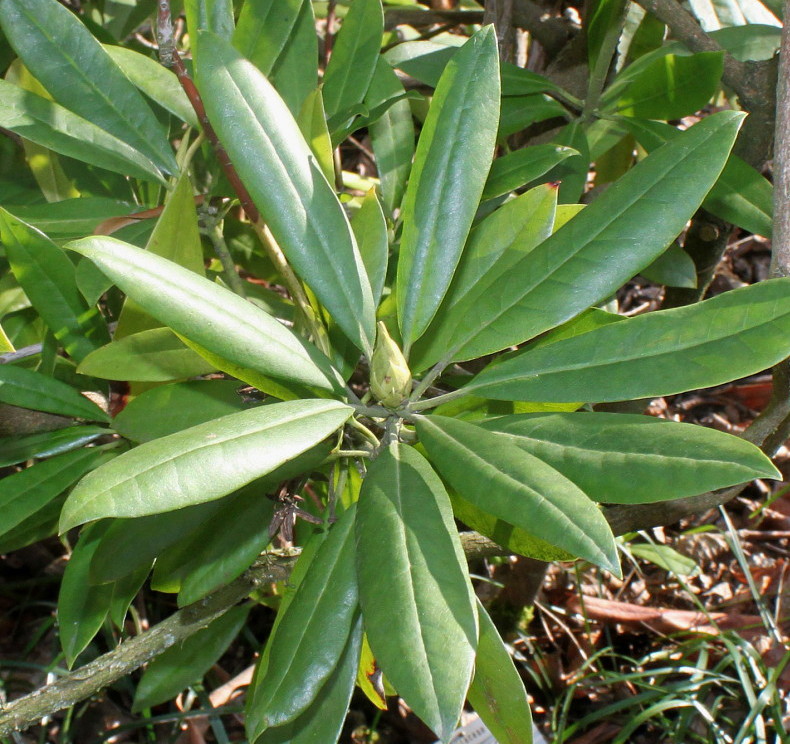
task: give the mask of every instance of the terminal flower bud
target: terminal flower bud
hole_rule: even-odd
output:
[[[392,408],[397,406],[410,395],[412,379],[410,370],[401,350],[390,336],[383,322],[378,322],[378,334],[371,362],[371,383],[370,388],[373,395],[382,405]]]

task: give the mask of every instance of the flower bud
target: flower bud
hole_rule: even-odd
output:
[[[370,389],[374,397],[384,406],[394,408],[410,395],[412,379],[410,370],[401,350],[389,335],[383,322],[378,322],[378,334],[371,362],[371,382]]]

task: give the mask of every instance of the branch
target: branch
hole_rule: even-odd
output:
[[[74,705],[135,670],[167,649],[202,629],[246,597],[260,584],[286,580],[296,558],[279,558],[276,563],[261,561],[235,581],[205,598],[182,609],[144,633],[120,644],[117,648],[54,682],[8,704],[0,713],[0,738],[14,731],[26,728],[45,716]]]
[[[773,227],[771,272],[773,276],[790,276],[790,32],[789,23],[785,23],[782,33],[778,80],[776,96],[776,120],[773,176],[774,190],[774,222]],[[785,3],[785,12],[790,14],[790,0]]]

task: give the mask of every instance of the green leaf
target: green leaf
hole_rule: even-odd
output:
[[[0,494],[0,508],[3,514],[0,535],[6,535],[41,510],[79,479],[99,462],[107,457],[106,453],[94,448],[85,448],[57,456],[8,476],[3,479],[3,488]]]
[[[205,31],[212,32],[222,38],[230,40],[234,33],[234,15],[233,0],[184,0],[184,9],[187,21],[193,58],[198,57],[199,31]]]
[[[351,341],[369,357],[375,335],[375,315],[370,287],[348,220],[332,188],[326,180],[290,112],[265,77],[219,37],[205,33],[197,63],[197,77],[208,115],[239,174],[287,258]]]
[[[78,657],[100,629],[109,612],[113,591],[113,585],[91,585],[88,580],[88,573],[93,555],[103,535],[110,523],[106,521],[86,527],[83,531],[66,565],[60,588],[57,612],[60,642],[70,669]]]
[[[26,547],[46,538],[56,535],[58,521],[61,509],[66,497],[65,493],[55,497],[22,521],[18,525],[0,535],[0,551],[5,554]]]
[[[346,719],[346,715],[354,688],[354,681],[360,656],[361,641],[363,636],[361,615],[358,615],[346,645],[336,667],[318,693],[316,698],[306,711],[290,722],[282,726],[267,729],[256,739],[254,744],[313,744],[317,742],[327,743],[338,741]]]
[[[113,217],[125,216],[133,212],[139,211],[140,207],[120,201],[103,197],[78,197],[47,204],[12,207],[14,216],[34,227],[53,239],[75,238],[93,232],[102,222]]]
[[[42,459],[65,453],[78,448],[91,442],[103,435],[110,433],[107,428],[92,426],[74,426],[47,432],[42,432],[21,436],[4,437],[0,438],[0,467],[16,464],[31,459]]]
[[[246,729],[252,742],[268,728],[287,724],[308,709],[337,668],[349,638],[357,610],[357,582],[354,569],[354,527],[355,511],[352,507],[330,530],[328,536],[318,549],[309,571],[302,580],[271,636],[267,647],[268,663],[254,679],[248,699]]]
[[[61,524],[62,531],[80,523],[107,516],[141,516],[175,509],[219,498],[268,473],[310,448],[337,430],[351,414],[350,408],[334,401],[306,400],[276,404],[229,415],[139,446],[84,479],[71,494],[64,508]]]
[[[772,234],[773,212],[773,188],[770,182],[758,171],[736,155],[731,155],[718,179],[701,205],[713,214],[750,232],[770,238]],[[633,134],[641,146],[649,152],[680,135],[676,128],[660,122],[624,119],[622,121]]]
[[[87,356],[78,367],[78,373],[113,380],[161,382],[182,379],[207,374],[215,371],[215,367],[183,344],[177,336],[168,328],[155,328],[130,335],[101,347]]]
[[[389,64],[435,89],[446,67],[457,52],[463,41],[462,37],[449,37],[445,35],[442,39],[407,41],[396,46],[386,52],[384,56]],[[514,97],[551,91],[561,91],[559,87],[544,76],[528,71],[513,64],[505,63],[500,68],[502,96]]]
[[[790,279],[775,279],[728,292],[695,305],[649,313],[606,326],[544,348],[507,355],[488,367],[468,384],[469,391],[497,399],[547,401],[585,400],[600,402],[662,396],[717,385],[767,369],[785,358],[790,352],[787,339],[790,335]]]
[[[480,619],[480,634],[475,666],[475,672],[468,694],[468,700],[499,744],[532,744],[533,723],[524,685],[508,650],[504,644],[496,627],[478,599],[478,615]]]
[[[374,73],[381,48],[384,18],[381,0],[354,0],[345,17],[333,47],[331,56],[323,79],[323,91],[324,103],[328,119],[362,102]]]
[[[0,353],[14,352],[16,350],[0,324]]]
[[[113,135],[141,153],[158,167],[173,174],[178,170],[166,133],[141,95],[115,64],[99,43],[73,13],[54,0],[4,0],[0,5],[0,23],[9,41],[32,74],[40,81],[58,103]]]
[[[74,266],[63,251],[39,231],[0,208],[0,239],[14,275],[35,308],[58,341],[75,360],[79,361],[109,338],[106,328],[97,310],[88,306],[76,287]]]
[[[655,60],[628,81],[615,100],[611,95],[602,98],[601,105],[603,111],[648,119],[677,119],[693,114],[705,106],[718,89],[723,69],[724,52],[704,52],[688,56],[665,55]]]
[[[321,90],[317,88],[306,97],[297,119],[301,130],[319,164],[324,175],[330,183],[335,181],[335,172],[334,153],[323,104]]]
[[[675,287],[693,288],[697,286],[696,266],[688,254],[677,242],[673,242],[666,251],[640,272],[642,276],[655,283]]]
[[[165,109],[195,129],[199,129],[200,125],[193,108],[176,75],[154,59],[131,49],[113,45],[103,45],[104,49],[129,80],[146,95]]]
[[[211,519],[221,510],[223,502],[214,501],[168,512],[130,519],[114,519],[100,541],[92,559],[89,579],[91,583],[108,583],[116,581],[144,567],[150,567],[154,560],[168,548],[193,532],[202,524]]]
[[[498,58],[493,27],[488,27],[473,36],[449,63],[437,87],[417,148],[403,207],[403,226],[397,275],[398,297],[398,317],[406,354],[414,341],[425,331],[449,287],[475,214],[493,156],[498,118],[500,90],[497,81]]]
[[[135,442],[144,442],[162,437],[249,407],[238,392],[240,384],[234,380],[192,380],[168,385],[159,385],[134,397],[113,420],[113,428],[122,436]]]
[[[652,563],[679,576],[692,576],[700,572],[700,568],[692,558],[681,554],[669,546],[649,543],[638,543],[636,544],[629,544],[628,549],[633,556]]]
[[[171,261],[201,276],[205,275],[202,246],[194,200],[191,181],[186,172],[181,177],[167,197],[164,208],[146,244],[146,251]],[[134,333],[159,327],[160,323],[142,308],[131,298],[127,297],[122,307],[114,337],[115,342]]]
[[[228,380],[198,380],[159,386],[146,391],[132,399],[113,421],[113,428],[124,437],[138,443],[156,439],[243,409],[247,407],[238,392],[239,382]]]
[[[616,574],[620,573],[614,539],[608,524],[597,507],[577,486],[548,464],[527,453],[505,435],[488,432],[476,425],[440,416],[418,417],[416,424],[418,434],[432,462],[442,475],[463,498],[479,508],[573,554],[586,559]]]
[[[637,415],[600,413],[554,413],[507,416],[479,423],[482,428],[507,434],[516,445],[554,467],[596,501],[615,503],[646,503],[680,498],[741,483],[756,478],[776,478],[780,475],[769,459],[756,447],[747,441],[713,429]]]
[[[549,119],[568,119],[568,112],[559,102],[546,95],[537,94],[521,96],[507,97],[502,99],[499,125],[497,137],[501,140],[534,124]]]
[[[452,518],[450,502],[441,481],[424,458],[414,448],[395,443],[380,453],[367,470],[357,507],[357,568],[360,598],[368,641],[383,671],[410,707],[442,740],[447,740],[457,724],[472,673],[477,637],[477,618],[463,551]]]
[[[132,711],[137,712],[172,699],[191,684],[200,681],[227,649],[244,624],[251,608],[250,603],[231,608],[224,614],[190,637],[168,648],[149,663],[138,684],[135,694]]]
[[[151,568],[150,564],[144,565],[113,583],[113,590],[109,613],[110,621],[120,630],[125,630],[125,622],[127,613],[132,602],[140,591],[147,578]]]
[[[279,323],[276,319],[228,290],[168,260],[113,238],[91,237],[69,244],[69,248],[89,258],[124,292],[155,318],[180,334],[235,364],[253,369],[276,378],[329,390],[340,390],[342,383],[326,358],[316,349]]]
[[[400,206],[410,171],[415,148],[415,136],[410,104],[408,100],[400,98],[375,121],[370,124],[368,128],[380,180],[382,197],[387,214],[391,216],[394,210]],[[375,71],[370,83],[365,103],[370,109],[374,109],[383,102],[405,95],[405,91],[397,76],[383,57],[379,57]]]
[[[415,372],[422,370],[432,362],[442,358],[448,350],[443,344],[447,338],[447,328],[456,326],[458,309],[480,281],[485,282],[488,275],[504,273],[506,267],[514,265],[552,233],[556,213],[557,191],[556,185],[540,185],[510,201],[488,216],[472,229],[451,285],[433,322],[412,349],[411,366]]]
[[[480,281],[457,311],[456,329],[442,347],[455,349],[453,360],[475,358],[522,342],[564,322],[604,299],[662,252],[682,230],[723,167],[743,117],[736,112],[722,112],[702,120],[675,141],[656,151],[611,186],[607,191],[517,263],[507,267],[501,274],[493,271]]]
[[[547,144],[523,148],[495,160],[489,173],[482,196],[484,200],[503,195],[513,190],[538,179],[559,163],[571,156],[578,155],[576,151],[569,147]]]
[[[98,406],[69,385],[65,383],[36,372],[8,364],[0,365],[0,402],[22,407],[75,418],[82,418],[92,421],[108,421],[109,417]]]
[[[366,269],[372,290],[374,303],[378,304],[384,288],[389,254],[387,227],[383,212],[375,192],[371,190],[364,198],[361,206],[357,211],[352,220],[352,227],[354,231],[362,259]]]
[[[217,516],[224,529],[216,530],[216,523],[204,523],[190,536],[181,553],[180,582],[178,605],[182,607],[196,601],[217,588],[232,581],[244,572],[262,552],[270,541],[269,528],[274,510],[274,501],[264,497],[264,493],[275,491],[282,481],[275,482],[273,475],[259,485],[247,487],[224,506]],[[316,453],[310,452],[314,462],[326,455],[326,449],[316,448]],[[303,472],[309,472],[310,466],[305,463]],[[168,552],[175,553],[178,549],[174,547]]]
[[[239,52],[256,66],[270,81],[273,76],[277,63],[282,57],[290,39],[295,32],[304,0],[259,0],[255,2],[244,2],[233,37],[233,45]]]
[[[511,553],[528,557],[547,562],[556,561],[573,561],[575,556],[497,517],[470,503],[451,490],[450,495],[455,517],[470,528],[488,537]]]

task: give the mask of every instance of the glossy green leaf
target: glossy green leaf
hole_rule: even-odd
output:
[[[100,629],[109,611],[113,592],[113,585],[91,585],[88,580],[88,573],[93,555],[103,535],[110,523],[106,521],[88,527],[83,530],[66,566],[60,588],[57,612],[60,642],[70,669],[78,657]]]
[[[215,371],[215,367],[183,344],[177,336],[168,328],[155,328],[130,335],[101,347],[87,356],[78,367],[78,373],[100,378],[115,380],[161,382],[181,379],[203,375]]]
[[[374,153],[381,185],[382,198],[387,214],[392,215],[393,211],[400,206],[405,190],[415,149],[415,133],[409,101],[401,98],[390,107],[375,121],[370,124],[368,128]],[[403,86],[392,69],[383,57],[379,57],[376,69],[369,85],[366,103],[371,109],[385,101],[405,95]]]
[[[3,329],[0,323],[0,353],[14,352],[15,348]]]
[[[125,620],[131,604],[141,589],[147,578],[151,568],[150,564],[144,565],[113,583],[113,592],[109,612],[109,618],[118,630],[125,630]]]
[[[361,641],[363,636],[361,615],[358,614],[345,648],[335,668],[308,709],[292,721],[282,726],[267,729],[255,740],[254,744],[311,744],[317,742],[327,743],[338,741],[346,719],[346,715],[354,688],[354,681],[360,656]]]
[[[448,65],[437,87],[428,116],[423,127],[403,205],[403,226],[397,275],[398,297],[398,317],[406,353],[428,326],[449,287],[475,214],[493,156],[499,107],[498,60],[495,35],[492,27],[487,27],[470,39]]]
[[[22,407],[75,418],[82,418],[92,421],[108,421],[109,417],[98,406],[69,385],[65,383],[36,372],[8,364],[0,365],[0,402]]]
[[[0,505],[3,515],[0,534],[4,535],[38,512],[107,456],[99,449],[85,448],[79,450],[62,454],[3,478],[3,488],[0,494]]]
[[[721,112],[703,120],[665,147],[659,149],[613,184],[607,191],[527,255],[501,273],[491,272],[479,282],[458,310],[456,329],[440,347],[455,349],[453,359],[475,358],[522,342],[564,322],[598,302],[602,301],[662,252],[682,230],[723,167],[743,117],[736,112]]]
[[[568,119],[568,112],[559,102],[543,94],[508,97],[502,99],[498,132],[498,139],[503,139],[536,123],[550,119]]]
[[[234,15],[233,0],[184,0],[184,7],[190,38],[190,43],[194,57],[199,56],[199,31],[205,31],[211,32],[229,41],[234,33]]]
[[[575,150],[577,154],[565,159],[545,176],[547,180],[560,182],[559,201],[565,204],[579,202],[585,190],[589,175],[591,160],[586,132],[580,121],[576,120],[561,129],[554,139],[554,143],[558,146],[567,146]]]
[[[573,554],[586,559],[615,573],[620,574],[614,537],[600,510],[577,486],[548,464],[527,453],[505,435],[488,432],[476,425],[440,416],[419,417],[416,424],[417,431],[431,461],[452,487],[465,499],[479,508]]]
[[[92,558],[89,577],[90,583],[110,583],[127,576],[145,566],[149,568],[155,559],[170,546],[186,537],[204,523],[212,519],[222,509],[222,502],[215,501],[153,515],[128,519],[114,519],[102,538]]]
[[[292,113],[296,115],[301,109],[308,95],[315,90],[318,83],[318,44],[312,0],[256,0],[256,2],[246,2],[242,8],[233,42],[235,47],[263,72],[279,93]]]
[[[168,260],[113,238],[91,237],[69,244],[70,248],[89,258],[130,297],[155,318],[178,333],[240,366],[248,367],[274,377],[324,389],[340,390],[341,382],[329,362],[315,347],[303,341],[271,316],[228,290]]]
[[[71,494],[64,508],[61,524],[62,531],[81,523],[106,516],[141,516],[175,509],[219,498],[266,474],[310,448],[337,430],[350,415],[352,409],[333,401],[307,400],[276,404],[233,414],[139,446],[85,478]]]
[[[164,208],[146,244],[146,251],[169,260],[201,276],[205,275],[202,246],[191,181],[188,174],[183,174],[167,197]],[[141,307],[131,297],[127,297],[123,304],[114,335],[114,340],[118,341],[131,334],[160,327],[160,323]]]
[[[478,614],[480,621],[480,634],[475,666],[475,672],[468,694],[469,701],[496,740],[498,744],[531,744],[533,727],[531,714],[525,688],[508,650],[505,646],[496,627],[483,606],[478,600]]]
[[[324,110],[321,89],[316,87],[306,98],[297,118],[301,130],[319,164],[324,175],[330,183],[335,181],[335,173],[334,152]]]
[[[4,437],[0,438],[0,467],[21,463],[29,459],[42,459],[65,453],[87,444],[110,432],[107,428],[92,426],[76,426],[45,432],[41,432],[22,436]]]
[[[468,527],[488,537],[511,553],[528,557],[547,562],[558,561],[573,561],[575,556],[504,520],[498,518],[462,498],[455,491],[449,491],[455,517]]]
[[[485,369],[469,385],[470,392],[500,399],[547,401],[585,400],[599,402],[663,396],[720,384],[767,369],[790,354],[790,279],[775,279],[728,292],[690,306],[644,314],[553,344],[549,347],[507,355]]]
[[[159,168],[172,173],[178,170],[166,133],[139,92],[120,70],[88,30],[73,13],[54,0],[4,0],[0,5],[0,25],[17,53],[31,72],[44,86],[58,103],[113,135],[144,155]]]
[[[693,559],[680,553],[667,545],[643,543],[629,544],[628,549],[633,556],[652,563],[679,576],[692,576],[700,572],[700,568]]]
[[[263,75],[218,37],[206,33],[197,65],[197,78],[209,117],[238,172],[287,258],[351,341],[369,356],[375,334],[375,316],[371,291],[348,220],[332,188],[326,180],[303,138],[291,113]]]
[[[688,56],[666,55],[654,60],[630,80],[616,99],[604,97],[601,103],[603,111],[648,119],[678,119],[696,112],[705,106],[718,89],[723,68],[724,52],[704,52]]]
[[[757,234],[770,238],[772,234],[773,210],[773,188],[770,182],[758,171],[736,155],[731,155],[718,179],[701,205],[713,214],[731,223]],[[626,119],[622,121],[633,134],[641,146],[649,152],[660,146],[665,142],[677,138],[680,134],[676,128],[661,122]]]
[[[103,45],[104,49],[129,80],[146,95],[172,114],[196,129],[200,126],[193,108],[174,73],[166,68],[157,60],[128,48],[112,45]]]
[[[75,360],[79,361],[109,338],[106,328],[96,308],[89,308],[76,286],[74,266],[64,252],[44,235],[0,207],[0,241],[16,278],[35,308],[58,341]]]
[[[447,337],[446,330],[457,323],[457,309],[480,282],[493,272],[500,274],[508,267],[516,263],[551,234],[556,217],[557,188],[553,185],[540,185],[510,201],[488,216],[472,229],[451,285],[433,322],[413,348],[410,362],[414,372],[421,371],[433,360],[439,360],[449,350],[441,345]]]
[[[270,497],[277,492],[284,481],[308,474],[325,460],[331,448],[331,443],[323,443],[295,458],[266,476],[251,483],[236,493],[221,501],[219,510],[195,527],[182,539],[174,542],[158,556],[151,587],[166,591],[179,591],[178,606],[190,604],[216,588],[233,580],[249,567],[270,541],[269,528],[273,517],[274,501]],[[215,529],[218,523],[224,525],[222,530]]]
[[[272,78],[278,61],[283,54],[292,35],[295,31],[304,0],[259,0],[255,2],[244,2],[233,37],[233,45],[240,53],[254,64],[268,79]]]
[[[668,249],[648,266],[641,270],[641,275],[655,283],[675,287],[693,288],[697,286],[696,266],[688,254],[677,242],[673,242]]]
[[[347,643],[358,608],[357,581],[354,568],[354,527],[355,511],[352,507],[333,527],[319,548],[307,574],[303,578],[270,638],[268,646],[268,663],[264,673],[255,679],[248,701],[246,726],[249,738],[253,741],[268,728],[287,724],[309,708],[337,667]]]
[[[382,41],[384,18],[381,0],[354,0],[346,14],[339,32],[336,38],[323,80],[323,95],[327,118],[347,110],[363,101],[377,64]]]
[[[140,210],[139,206],[104,197],[86,197],[82,196],[47,204],[13,207],[14,216],[43,232],[52,239],[73,238],[94,232],[98,225],[108,219],[126,215]]]
[[[352,220],[352,225],[359,247],[360,253],[368,275],[373,294],[374,303],[378,304],[383,292],[386,276],[389,252],[387,226],[382,209],[375,192],[371,191],[367,194]]]
[[[393,443],[372,462],[362,485],[358,506],[356,531],[359,590],[368,641],[383,671],[410,707],[444,741],[450,736],[460,716],[471,675],[477,639],[477,622],[472,590],[466,572],[466,563],[452,518],[452,509],[443,485],[426,460],[412,447]]]
[[[113,428],[124,437],[138,443],[156,439],[246,408],[245,401],[239,393],[240,385],[237,381],[212,379],[191,381],[154,387],[135,397],[114,419]]]
[[[481,199],[488,199],[503,195],[513,190],[538,179],[563,160],[578,153],[571,148],[559,145],[546,144],[527,147],[513,152],[495,160],[489,173]]]
[[[459,46],[463,44],[463,37],[451,37],[445,36],[441,39],[407,41],[396,46],[386,52],[384,56],[389,64],[422,82],[435,88],[447,65],[458,51]],[[502,95],[510,97],[522,96],[561,89],[544,76],[528,71],[513,64],[505,63],[500,67]]]
[[[508,434],[518,446],[549,464],[575,483],[594,500],[613,503],[645,503],[680,498],[741,483],[756,478],[778,478],[779,473],[768,458],[756,447],[747,441],[713,429],[637,415],[600,413],[554,413],[508,416],[481,422],[482,428]]]
[[[162,180],[161,173],[153,163],[121,139],[101,129],[93,122],[83,118],[54,102],[6,82],[0,79],[0,125],[37,145],[86,163],[144,180]],[[74,196],[73,192],[68,192],[68,197]],[[37,172],[34,162],[31,167]],[[31,151],[30,156],[38,154]]]
[[[0,551],[4,554],[26,547],[46,538],[51,537],[57,534],[57,525],[61,509],[66,497],[65,493],[53,498],[40,508],[21,521],[14,527],[0,535]]]
[[[219,659],[242,628],[252,605],[246,604],[233,607],[193,635],[167,649],[148,664],[137,686],[132,709],[134,713],[173,699],[189,685],[199,681]]]

